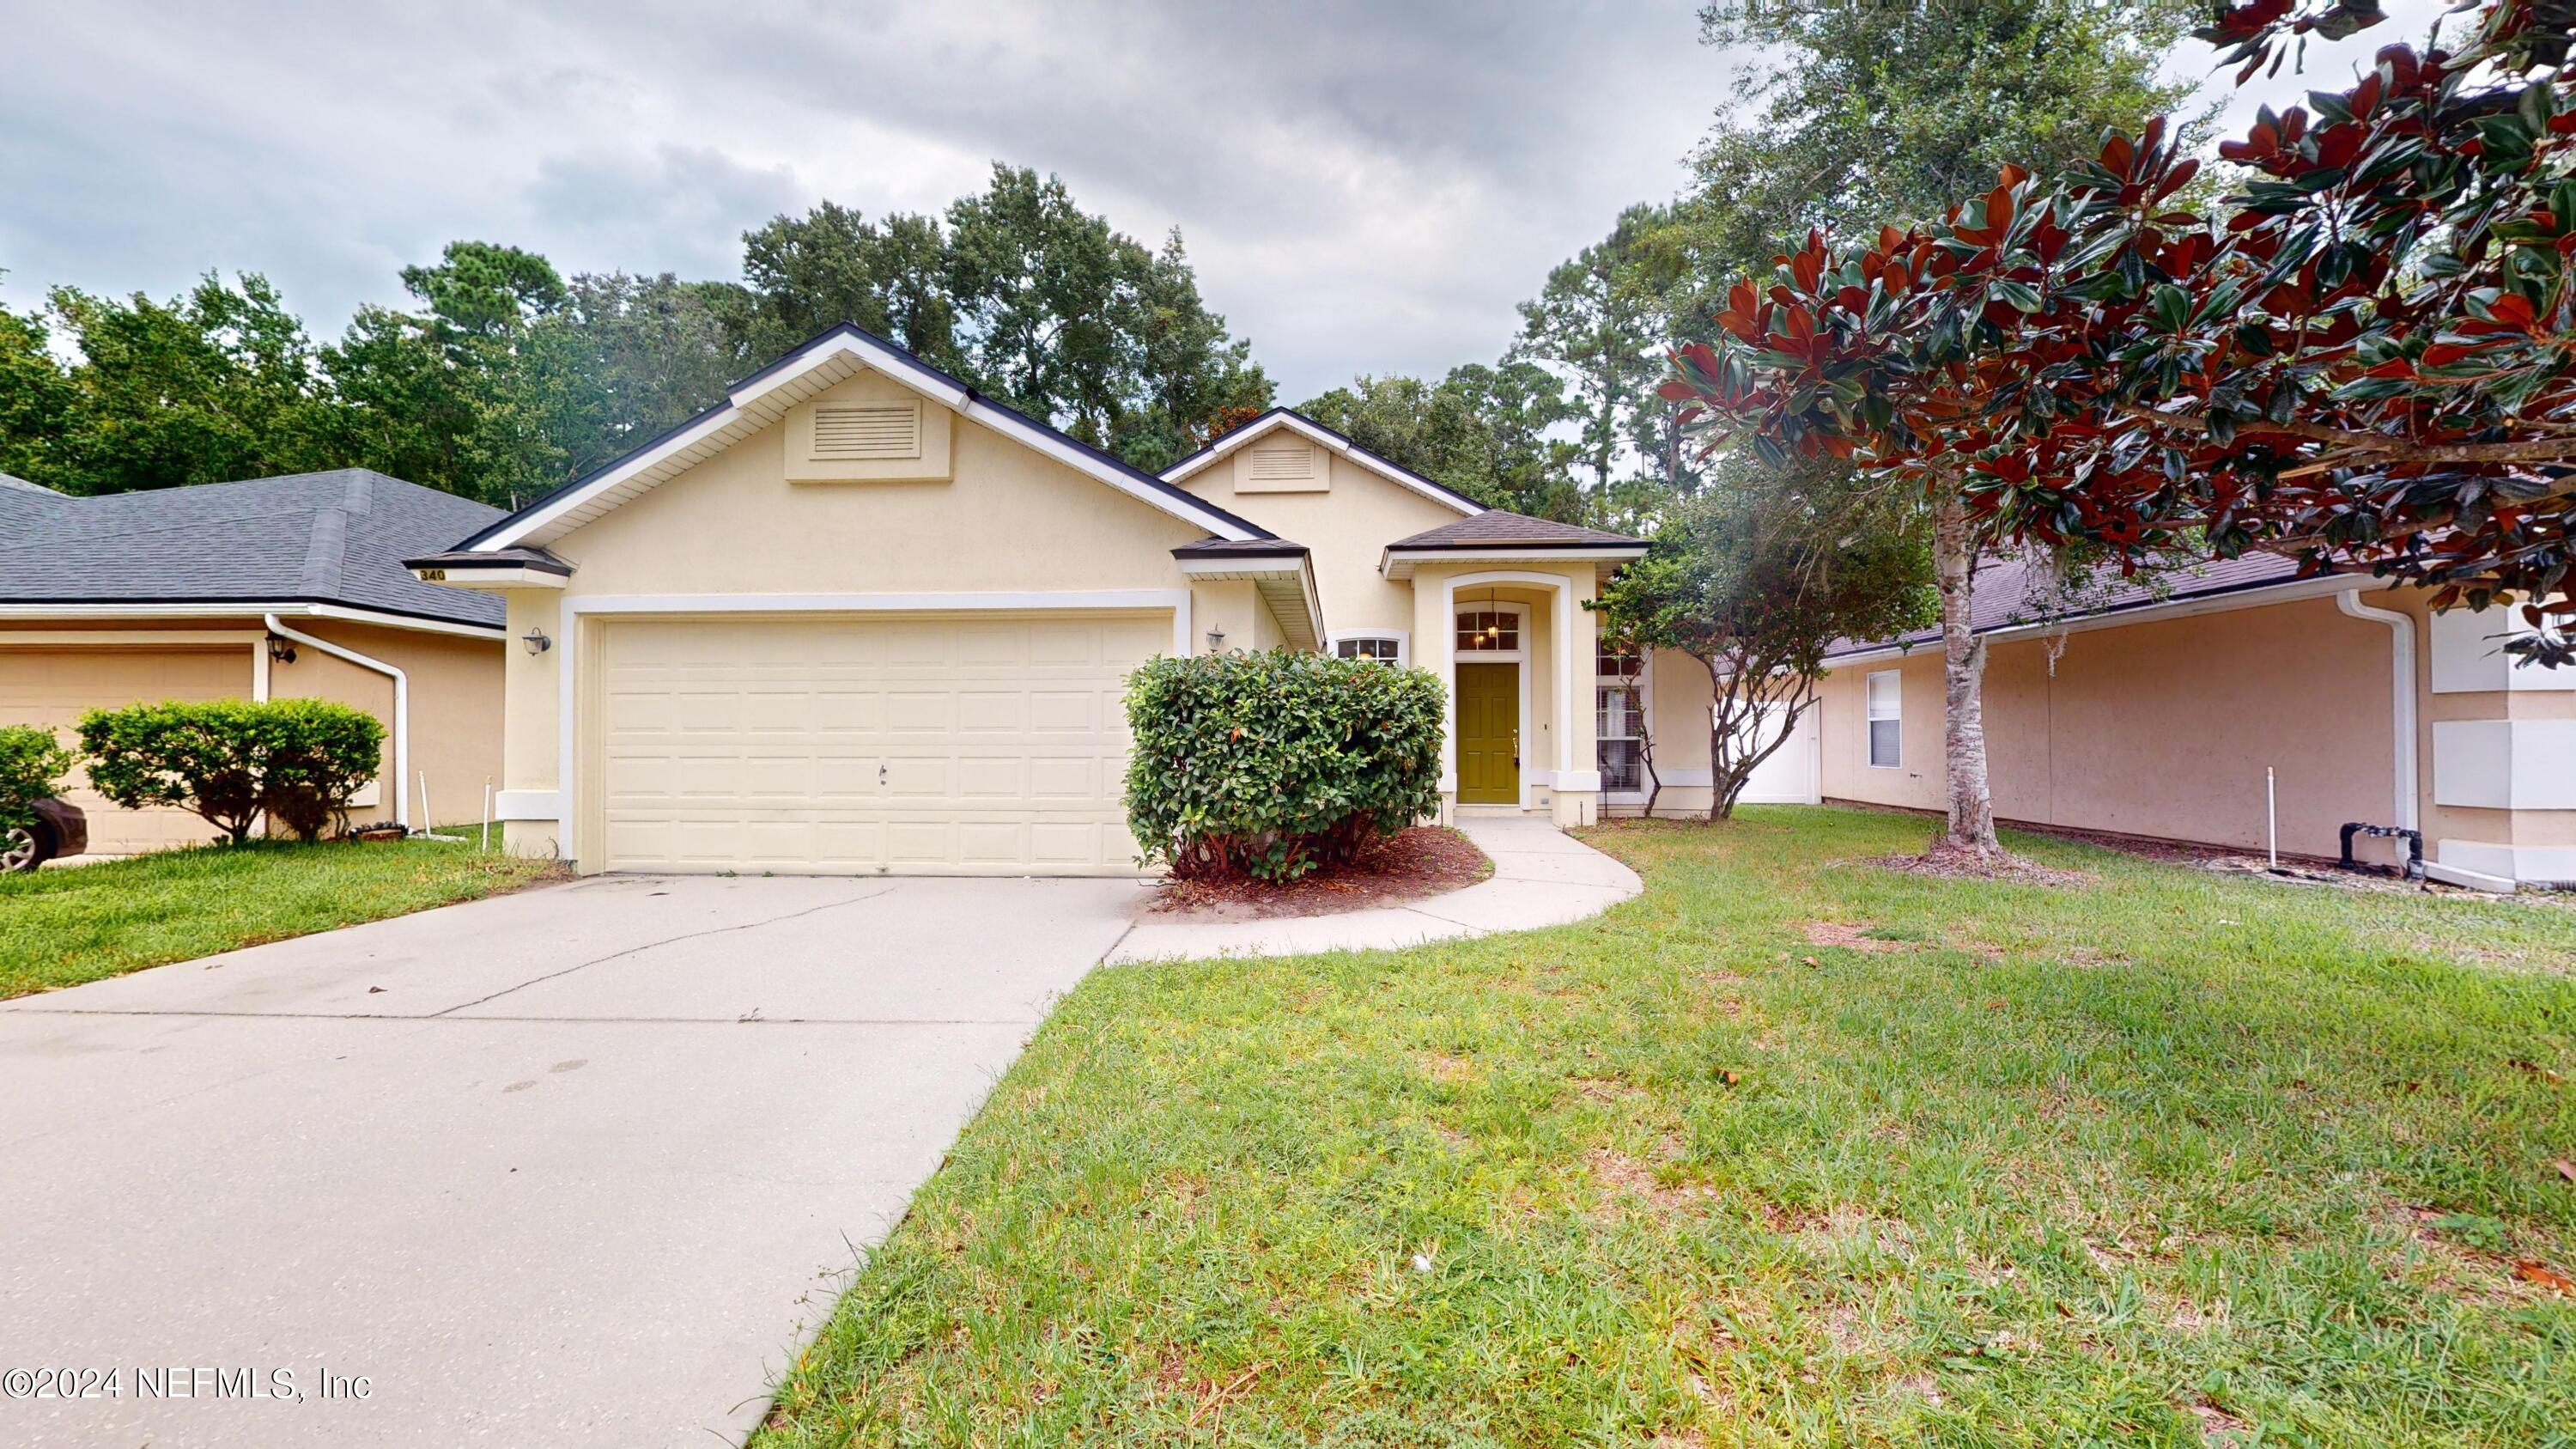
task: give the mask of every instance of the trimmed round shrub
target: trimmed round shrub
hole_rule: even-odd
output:
[[[261,812],[279,829],[300,839],[315,839],[335,822],[344,822],[350,797],[378,773],[385,726],[364,710],[327,701],[301,698],[258,702],[241,700],[175,701],[89,711],[79,724],[91,786],[113,803],[129,808],[172,804],[205,818],[237,843],[247,839]]]
[[[1276,649],[1268,652],[1157,658],[1131,674],[1125,701],[1134,744],[1125,786],[1129,825],[1147,864],[1161,864],[1180,878],[1248,876],[1267,881],[1293,880],[1323,865],[1348,863],[1374,838],[1395,834],[1436,811],[1444,689],[1436,675],[1379,662]]]
[[[0,833],[34,825],[36,802],[59,794],[61,778],[74,762],[71,752],[59,744],[51,730],[32,726],[0,726]]]

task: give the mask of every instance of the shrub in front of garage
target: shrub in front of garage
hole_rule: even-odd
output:
[[[72,765],[72,754],[61,746],[50,730],[32,726],[0,726],[0,832],[31,827],[37,822],[36,803],[59,794],[61,778]]]
[[[1148,864],[1160,864],[1182,879],[1237,877],[1281,882],[1354,860],[1375,838],[1392,835],[1436,812],[1444,689],[1436,675],[1381,662],[1281,650],[1155,659],[1131,675],[1125,703],[1135,742],[1126,782],[1128,822]]]
[[[274,828],[300,839],[313,839],[345,819],[349,801],[378,771],[385,726],[366,711],[319,699],[172,701],[89,711],[79,725],[90,785],[109,800],[127,808],[177,806],[205,818],[235,843],[245,841],[264,812]]]

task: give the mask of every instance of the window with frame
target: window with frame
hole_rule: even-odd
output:
[[[1520,647],[1519,614],[1509,611],[1468,610],[1459,612],[1455,617],[1456,649],[1460,653],[1517,651]]]
[[[1643,659],[1634,649],[1605,639],[1596,650],[1596,764],[1605,792],[1636,792],[1644,790],[1644,697],[1642,685]]]
[[[1643,761],[1644,706],[1641,690],[1634,684],[1607,678],[1596,683],[1596,756],[1603,789],[1620,793],[1643,790]]]
[[[1401,663],[1401,641],[1393,636],[1348,636],[1336,641],[1335,652],[1338,657],[1346,659],[1369,659],[1391,664]]]
[[[1898,768],[1901,763],[1901,674],[1896,670],[1869,673],[1864,680],[1866,725],[1868,741],[1868,763],[1873,767]]]

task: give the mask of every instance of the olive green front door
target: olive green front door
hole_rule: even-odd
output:
[[[1458,801],[1463,804],[1519,804],[1520,794],[1518,750],[1518,663],[1461,663],[1456,666],[1458,781]]]

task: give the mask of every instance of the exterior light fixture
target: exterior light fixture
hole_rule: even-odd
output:
[[[521,640],[528,654],[532,657],[539,655],[551,648],[553,642],[540,627],[533,627]]]
[[[1223,645],[1227,636],[1220,626],[1210,628],[1206,635],[1210,652],[1214,654],[1222,651]]]
[[[292,643],[281,636],[272,634],[267,637],[266,644],[268,657],[273,663],[288,664],[294,663],[298,655]]]

